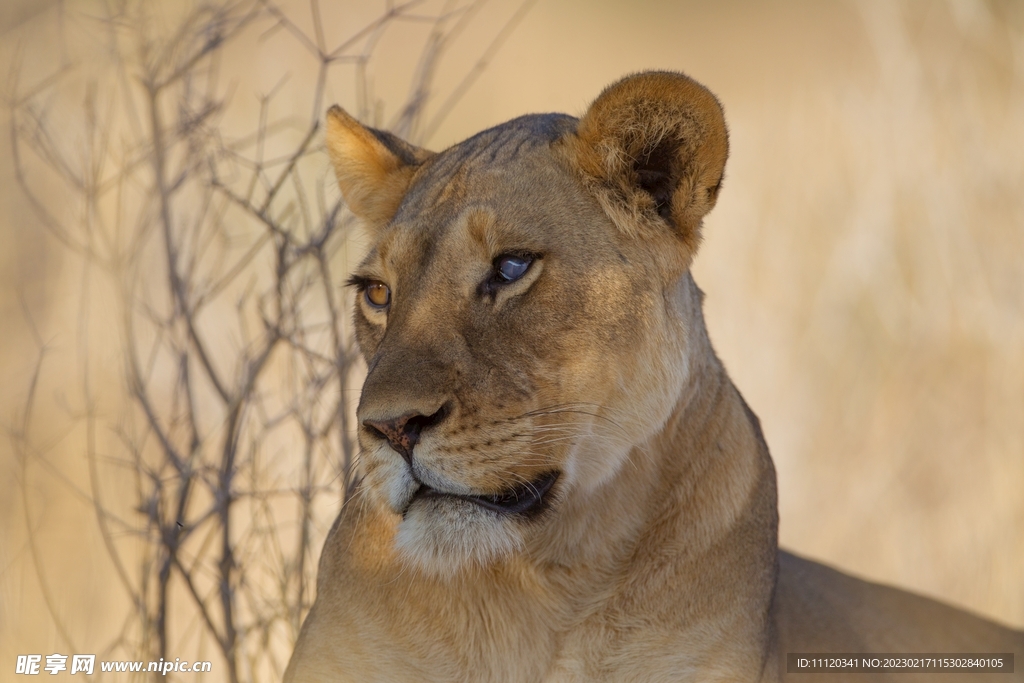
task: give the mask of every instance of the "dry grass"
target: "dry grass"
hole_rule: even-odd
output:
[[[601,87],[626,72],[652,66],[686,70],[722,97],[733,137],[722,200],[708,220],[696,275],[708,295],[707,315],[716,347],[763,424],[779,470],[783,544],[864,575],[923,591],[1021,627],[1024,623],[1024,268],[1024,20],[1019,4],[970,2],[845,3],[791,2],[769,7],[738,3],[656,3],[538,4],[449,117],[433,126],[431,117],[444,107],[444,95],[428,101],[417,131],[435,148],[522,112],[552,110],[579,112]],[[48,351],[38,383],[31,435],[37,457],[27,471],[11,450],[0,451],[0,667],[19,653],[66,651],[65,637],[82,653],[106,647],[128,607],[97,527],[89,485],[88,445],[102,458],[118,457],[124,443],[111,432],[89,432],[87,413],[124,427],[123,340],[115,335],[117,290],[84,275],[83,262],[46,237],[13,185],[10,167],[3,165],[0,176],[4,216],[0,231],[1,408],[4,421],[17,429],[38,356],[38,344],[21,311],[26,309]],[[251,130],[260,115],[256,93],[269,93],[287,72],[273,116],[308,119],[317,66],[304,50],[253,40],[219,67],[232,78],[239,106],[224,116],[225,125]],[[324,98],[363,111],[387,124],[414,79],[413,27],[384,39],[380,49],[397,61],[374,72],[370,97],[348,82],[329,83]],[[481,27],[452,46],[435,81],[440,93],[450,92],[516,7],[497,2],[477,17]],[[85,90],[45,102],[53,122],[82,151],[88,140],[76,136]],[[63,37],[45,16],[17,29],[39,52],[58,60]],[[283,478],[304,441],[301,429],[281,432],[266,446]],[[371,3],[323,20],[337,35],[372,18],[382,6]],[[121,499],[130,517],[132,484],[112,476],[100,483],[107,501]],[[315,549],[338,501],[329,497],[313,512]],[[215,335],[220,354],[243,348],[241,332]],[[82,54],[101,47],[87,31],[68,47]],[[358,244],[332,254],[337,280]],[[169,651],[194,656],[200,646],[184,637]],[[82,368],[87,366],[95,403],[82,401]],[[34,552],[46,569],[46,597],[32,568]],[[51,209],[64,208],[65,195],[52,188],[44,194]],[[126,551],[143,552],[143,541],[121,538]],[[328,170],[311,156],[310,179]],[[63,637],[48,613],[47,600],[64,625]],[[154,286],[142,269],[137,291]],[[37,544],[27,543],[26,513]],[[26,62],[28,77],[46,67]],[[205,651],[223,676],[216,651]]]

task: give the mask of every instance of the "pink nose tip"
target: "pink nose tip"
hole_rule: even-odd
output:
[[[365,420],[362,424],[387,440],[393,449],[402,455],[405,460],[411,464],[413,449],[418,442],[424,416],[418,413],[409,413],[390,420]]]
[[[406,461],[412,464],[413,450],[420,439],[422,431],[439,423],[447,416],[450,411],[449,404],[445,404],[435,412],[429,416],[416,412],[406,413],[396,418],[377,420],[368,419],[363,421],[363,426],[378,436],[387,440],[393,449],[403,456]]]

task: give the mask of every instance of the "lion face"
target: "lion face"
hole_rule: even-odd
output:
[[[682,183],[687,194],[717,192],[722,164],[701,184],[693,180],[694,143],[680,132],[659,130],[657,141],[601,139],[598,122],[559,115],[527,116],[489,130],[435,156],[360,125],[336,108],[329,115],[328,144],[345,198],[373,231],[372,249],[353,275],[357,342],[369,368],[357,410],[364,490],[400,518],[395,544],[401,557],[431,573],[450,574],[469,563],[482,565],[527,549],[556,532],[576,497],[592,495],[613,480],[631,458],[642,457],[642,445],[663,426],[687,377],[687,271],[698,226],[686,224],[675,193]],[[588,153],[603,154],[618,162],[638,144],[644,161],[594,170]],[[685,146],[685,160],[672,155]]]

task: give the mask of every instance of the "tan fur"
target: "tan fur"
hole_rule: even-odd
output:
[[[373,227],[373,248],[355,275],[389,286],[390,308],[376,309],[357,293],[356,334],[369,368],[359,405],[362,480],[329,534],[320,563],[317,600],[304,625],[285,678],[296,683],[320,681],[396,682],[771,681],[784,679],[786,652],[1013,651],[1024,669],[1023,635],[920,597],[855,579],[777,550],[777,500],[773,465],[756,420],[713,353],[701,314],[701,293],[688,273],[704,216],[717,199],[728,148],[722,108],[706,89],[681,74],[655,72],[631,76],[605,90],[580,121],[559,115],[522,117],[435,155],[362,127],[336,108],[328,116],[328,146],[345,199]],[[543,511],[531,516],[496,513],[457,496],[492,495],[557,471]],[[373,426],[402,417],[428,418],[407,460]],[[493,286],[499,257],[511,253],[534,255],[521,279]],[[421,483],[450,495],[424,498]]]

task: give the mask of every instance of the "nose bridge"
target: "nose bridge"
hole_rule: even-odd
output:
[[[392,420],[406,414],[433,415],[454,396],[457,378],[465,375],[465,363],[470,360],[463,353],[465,344],[459,331],[463,313],[456,304],[459,297],[445,277],[454,264],[442,262],[442,254],[436,243],[443,237],[435,234],[432,239],[417,244],[419,264],[396,283],[395,300],[389,313],[386,331],[371,363],[361,394],[358,415],[360,420]]]
[[[390,344],[385,343],[376,361],[370,369],[364,383],[357,412],[360,420],[389,420],[408,414],[433,415],[449,400],[453,392],[454,374],[450,365],[428,340],[416,340],[415,346],[396,340]]]

